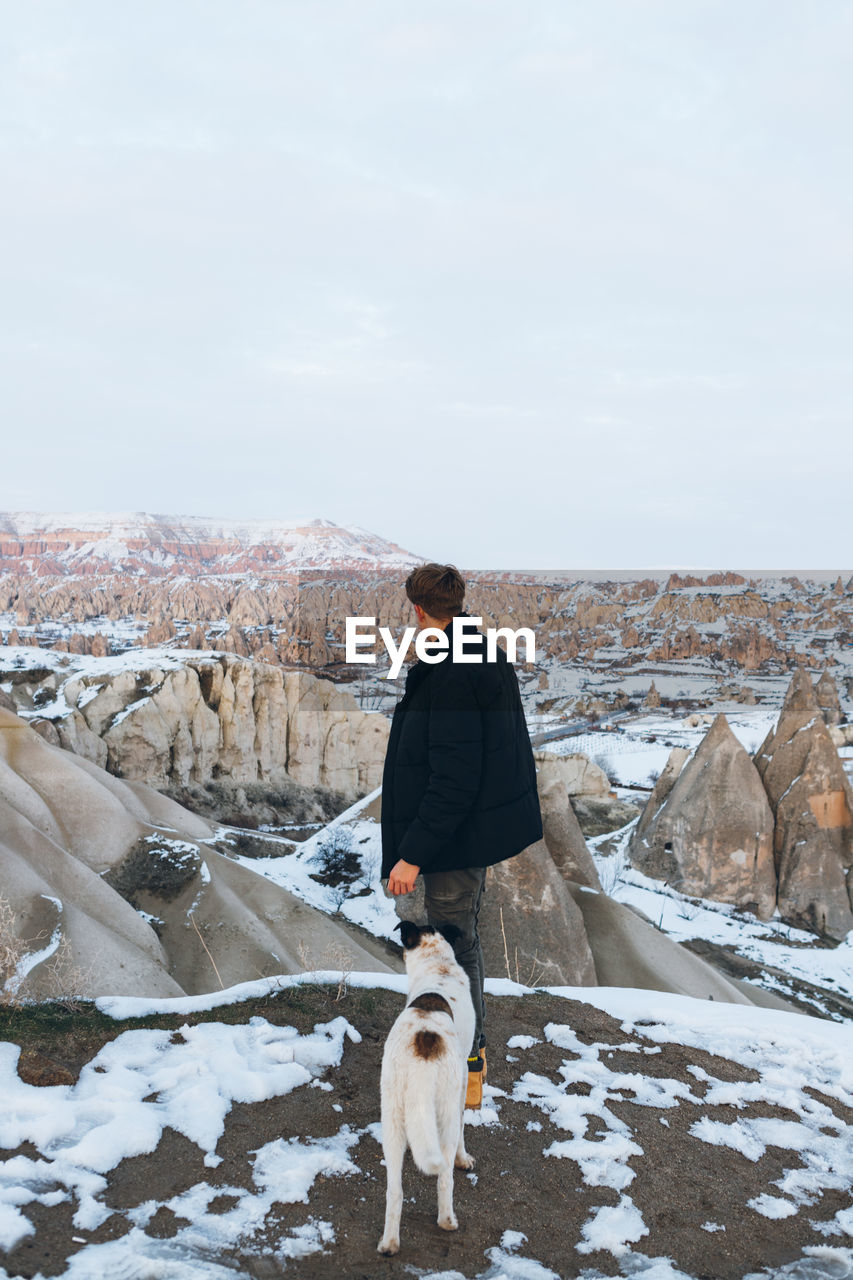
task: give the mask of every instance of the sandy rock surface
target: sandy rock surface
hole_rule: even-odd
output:
[[[730,729],[724,715],[717,716],[692,757],[673,778],[677,761],[670,760],[643,815],[642,830],[638,831],[628,850],[632,863],[644,873],[663,880],[682,893],[727,902],[754,910],[762,920],[771,917],[776,904],[776,877],[773,859],[773,815],[756,766]]]
[[[821,714],[809,676],[801,670],[794,674],[776,726],[758,750],[754,759],[775,816],[774,850],[778,879],[779,911],[791,922],[841,940],[853,927],[853,905],[851,901],[851,867],[853,863],[853,791]]]
[[[382,970],[399,966],[385,946],[344,922],[333,921],[284,889],[209,848],[213,825],[143,784],[120,780],[87,760],[48,744],[19,718],[0,707],[0,891],[14,920],[7,930],[21,953],[18,968],[7,975],[18,995],[44,997],[70,985],[82,995],[113,993],[168,995],[206,991],[273,972],[295,972],[312,966]]]

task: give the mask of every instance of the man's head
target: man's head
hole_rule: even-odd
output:
[[[462,611],[466,584],[455,566],[430,563],[416,567],[408,577],[405,584],[406,593],[413,605],[421,627],[437,626],[441,628]]]

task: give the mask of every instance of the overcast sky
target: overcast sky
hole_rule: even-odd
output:
[[[312,514],[369,528],[422,555],[472,567],[853,567],[850,508],[853,425],[853,7],[844,0],[665,0],[482,0],[328,0],[0,1],[0,257],[0,410],[3,434],[0,509],[141,511],[236,517]]]

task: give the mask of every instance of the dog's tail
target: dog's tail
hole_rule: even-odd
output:
[[[441,1152],[434,1104],[430,1101],[429,1105],[425,1107],[422,1100],[420,1105],[412,1107],[407,1111],[405,1120],[407,1140],[415,1163],[422,1173],[436,1177],[446,1165]]]
[[[405,1124],[407,1141],[416,1165],[426,1175],[437,1176],[445,1166],[438,1131],[438,1092],[440,1081],[437,1073],[431,1070],[427,1076],[417,1072],[409,1078],[410,1087],[405,1109]],[[418,1040],[422,1037],[431,1052],[420,1056],[442,1056],[446,1050],[443,1038],[431,1031],[421,1030],[415,1037],[415,1052],[419,1052]]]

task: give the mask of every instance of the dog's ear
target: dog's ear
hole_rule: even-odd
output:
[[[410,950],[417,946],[420,940],[421,930],[419,926],[413,922],[408,920],[401,920],[394,928],[400,930],[402,944],[405,950]]]
[[[451,946],[455,948],[456,943],[463,937],[462,931],[456,925],[449,923],[445,923],[439,927],[439,932]]]

